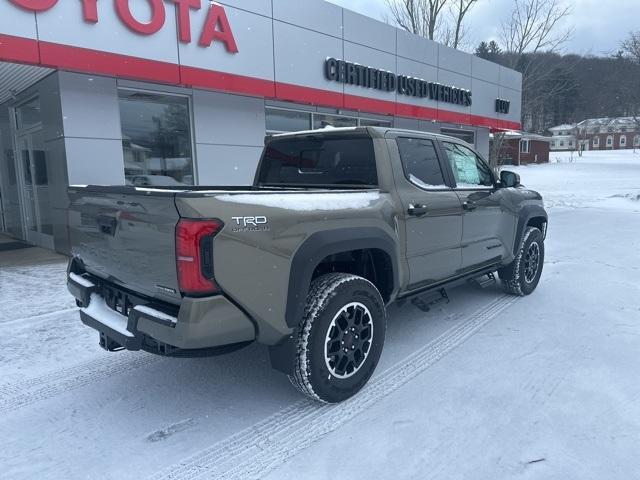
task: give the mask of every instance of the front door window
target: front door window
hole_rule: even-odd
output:
[[[493,188],[493,178],[489,167],[470,149],[458,144],[445,142],[444,145],[448,160],[451,166],[456,183],[458,188],[470,188],[474,189],[481,188]]]

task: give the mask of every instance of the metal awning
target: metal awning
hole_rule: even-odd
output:
[[[5,102],[13,98],[18,94],[54,71],[48,68],[12,63],[0,62],[0,104]]]

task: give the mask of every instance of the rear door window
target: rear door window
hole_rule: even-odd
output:
[[[275,139],[266,147],[257,184],[265,186],[317,186],[340,187],[374,187],[378,185],[375,157],[372,139],[368,137],[345,136],[315,137],[307,137]]]
[[[419,138],[402,137],[397,139],[397,142],[405,174],[409,181],[421,188],[426,189],[438,189],[447,188],[443,176],[433,140]]]

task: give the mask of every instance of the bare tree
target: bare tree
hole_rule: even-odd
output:
[[[514,0],[514,7],[509,20],[503,23],[501,34],[505,52],[503,64],[519,71],[523,76],[522,120],[525,128],[540,133],[544,133],[545,118],[543,104],[547,98],[553,98],[571,88],[572,79],[570,74],[562,74],[561,71],[569,72],[576,66],[566,63],[558,67],[558,58],[551,53],[560,49],[572,35],[572,28],[563,28],[563,22],[571,13],[571,7],[564,4],[562,0]]]
[[[498,132],[496,131],[493,135],[493,137],[490,143],[489,162],[491,167],[496,175],[499,176],[499,170],[502,165],[504,160],[503,156],[506,136],[504,132]]]
[[[436,37],[438,28],[442,20],[441,15],[445,6],[450,0],[385,0],[390,12],[391,18],[398,26],[412,33],[423,36],[433,41]]]
[[[460,47],[465,35],[465,31],[463,27],[463,23],[466,16],[478,1],[479,0],[454,0],[455,4],[451,7],[451,11],[453,19],[453,31],[452,40],[450,46],[456,49]]]
[[[622,53],[627,56],[633,61],[640,64],[640,31],[635,32],[631,32],[628,38],[621,43]]]
[[[555,51],[567,41],[573,33],[572,29],[558,30],[563,20],[571,14],[571,7],[563,5],[562,0],[516,0],[510,20],[502,24],[502,39],[505,50],[519,56],[525,53],[536,53],[540,51]]]
[[[621,42],[622,54],[632,62],[636,64],[640,65],[640,30],[629,34],[628,38]],[[632,116],[636,125],[636,131],[640,133],[640,92],[637,85],[632,86],[634,87],[629,88],[627,93],[632,112]],[[634,143],[634,153],[636,148],[635,141]]]

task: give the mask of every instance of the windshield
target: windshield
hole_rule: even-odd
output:
[[[272,141],[267,145],[261,165],[258,181],[258,186],[364,187],[376,187],[378,182],[373,144],[371,137],[337,136],[326,137],[316,136],[307,136]]]

